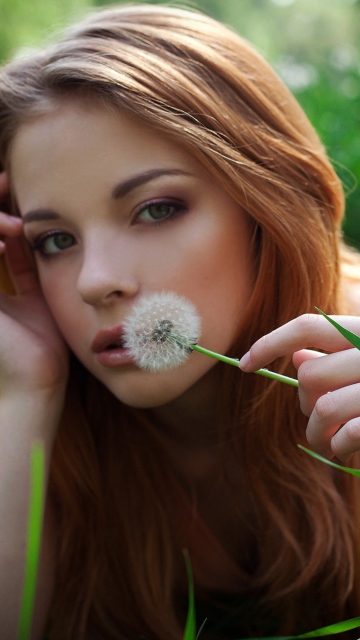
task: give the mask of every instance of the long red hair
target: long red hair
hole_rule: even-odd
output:
[[[94,14],[67,31],[60,41],[43,51],[7,64],[0,73],[0,161],[8,170],[8,156],[13,136],[23,122],[50,109],[63,97],[86,96],[108,108],[128,111],[190,151],[248,214],[252,223],[255,260],[251,301],[231,355],[242,354],[257,338],[300,314],[313,311],[315,305],[330,314],[345,310],[339,271],[340,227],[344,204],[341,186],[318,138],[295,99],[263,59],[244,40],[225,27],[198,12],[150,5],[114,7]],[[57,584],[51,613],[52,639],[135,638],[140,635],[161,640],[180,640],[184,621],[179,618],[176,602],[177,588],[182,563],[181,540],[176,524],[177,484],[148,412],[130,409],[115,398],[73,358],[66,403],[53,454],[49,493],[59,515]],[[251,571],[242,566],[245,590],[261,593],[264,604],[281,614],[282,632],[293,633],[299,620],[305,620],[309,628],[328,623],[329,610],[334,620],[358,614],[360,605],[359,574],[360,491],[357,479],[334,471],[300,452],[296,443],[305,443],[306,420],[297,405],[293,389],[223,366],[223,383],[218,395],[223,419],[220,429],[222,441],[235,451],[253,508],[253,521],[248,523],[255,560]],[[290,361],[285,358],[276,363],[280,371],[295,375]],[[321,606],[311,613],[308,605],[315,597]],[[241,514],[243,507],[240,491],[236,507]]]

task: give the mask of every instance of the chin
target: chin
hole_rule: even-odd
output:
[[[179,384],[175,382],[171,383],[168,375],[165,379],[165,374],[163,373],[142,373],[141,378],[127,381],[122,380],[118,385],[116,381],[108,385],[104,380],[103,382],[115,397],[122,403],[130,407],[141,409],[149,409],[162,406],[180,397],[187,389],[187,384],[185,388],[179,388]]]
[[[138,409],[146,409],[157,408],[162,406],[176,399],[179,395],[166,396],[162,394],[154,394],[136,393],[138,394],[128,393],[128,394],[119,392],[110,388],[109,389],[118,400],[123,404],[130,407]]]

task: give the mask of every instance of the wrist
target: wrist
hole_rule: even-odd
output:
[[[24,446],[29,445],[36,439],[41,439],[46,447],[52,447],[63,408],[66,389],[66,383],[54,389],[31,391],[22,390],[17,392],[13,389],[12,393],[2,394],[0,402],[0,443],[4,439],[13,438]]]

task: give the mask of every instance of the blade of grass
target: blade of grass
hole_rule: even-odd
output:
[[[360,617],[356,617],[342,622],[337,623],[317,629],[313,631],[302,634],[297,635],[269,637],[246,639],[244,640],[299,640],[307,638],[311,638],[322,637],[341,633],[358,628],[360,628]]]
[[[185,548],[183,552],[185,560],[187,572],[189,593],[188,610],[183,640],[196,640],[196,626],[195,609],[194,586],[192,570],[191,564],[188,552]]]
[[[360,350],[360,337],[352,332],[346,329],[339,324],[315,306],[315,309],[329,321],[347,340],[355,347]]]
[[[360,478],[360,470],[346,467],[340,465],[331,461],[312,451],[299,444],[297,446],[308,454],[324,463],[325,463],[333,467]]]
[[[38,567],[41,537],[43,505],[44,499],[44,451],[42,442],[35,442],[32,447],[30,465],[30,491],[28,525],[25,570],[18,631],[17,640],[28,640],[30,636]]]
[[[332,625],[326,626],[308,633],[305,633],[294,637],[299,639],[306,638],[310,638],[319,637],[336,634],[342,633],[360,627],[360,617],[356,617],[342,622],[336,623]]]
[[[337,634],[357,628],[360,628],[360,617],[356,617],[351,619],[330,625],[302,634],[295,635],[257,638],[247,639],[248,640],[299,640],[307,638],[314,638]],[[196,636],[195,602],[194,599],[194,587],[192,569],[189,557],[187,550],[183,550],[186,564],[188,578],[189,592],[189,597],[188,612],[185,630],[183,640],[197,640],[204,625],[205,620]],[[300,445],[297,445],[303,450],[313,455],[313,453]],[[315,454],[313,456],[328,462],[330,462]],[[333,465],[340,468],[339,465]],[[351,469],[348,471],[355,471]]]

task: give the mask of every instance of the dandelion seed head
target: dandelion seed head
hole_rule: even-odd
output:
[[[161,371],[174,368],[184,362],[199,338],[201,330],[201,321],[195,306],[185,298],[172,292],[161,292],[143,296],[134,307],[131,313],[124,323],[124,345],[130,352],[139,368],[151,371]]]

